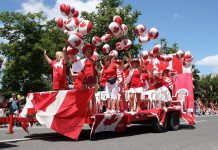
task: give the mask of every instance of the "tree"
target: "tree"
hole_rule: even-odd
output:
[[[134,32],[134,28],[135,24],[138,20],[138,17],[142,14],[138,11],[133,11],[131,5],[126,6],[124,7],[120,5],[122,5],[122,1],[118,0],[103,0],[96,8],[96,12],[89,13],[87,12],[82,12],[82,18],[89,20],[93,22],[94,26],[92,29],[91,33],[86,36],[86,41],[90,43],[93,36],[98,36],[100,37],[105,34],[108,33],[108,25],[112,22],[115,15],[119,15],[122,19],[123,24],[126,24],[128,28],[128,34],[126,37],[116,38],[111,38],[109,42],[108,43],[110,46],[111,50],[115,49],[115,45],[116,43],[121,41],[122,38],[130,39],[133,43],[135,41],[136,35]],[[141,44],[135,44],[131,47],[130,51],[135,57],[137,56],[141,48]],[[101,54],[101,47],[100,47],[96,50]],[[123,55],[124,54],[119,51],[119,55]]]
[[[212,77],[211,73],[210,75],[204,76],[203,75],[199,81],[199,88],[201,93],[200,97],[206,105],[209,105],[209,103],[212,99],[212,101],[216,101],[217,103],[218,99],[218,76]]]
[[[20,92],[26,94],[30,90],[34,91],[38,91],[51,90],[51,69],[48,64],[44,61],[43,54],[43,49],[46,49],[51,57],[54,58],[56,50],[61,50],[65,44],[64,35],[59,29],[57,29],[56,25],[55,20],[47,21],[42,12],[36,13],[29,13],[25,15],[15,12],[2,12],[0,15],[0,20],[4,26],[0,28],[0,36],[9,41],[8,43],[1,43],[0,48],[0,53],[7,58],[3,72],[2,83],[2,88],[6,91],[10,92],[13,91]]]

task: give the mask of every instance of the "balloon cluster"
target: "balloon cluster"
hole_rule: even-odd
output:
[[[142,57],[144,61],[144,65],[148,66],[147,65],[151,62],[151,59],[153,59],[157,58],[158,60],[168,62],[172,60],[174,56],[175,56],[180,59],[182,60],[184,68],[185,67],[189,67],[191,65],[192,61],[193,58],[191,53],[190,52],[190,51],[178,50],[176,53],[172,54],[166,54],[161,52],[161,46],[162,45],[159,44],[155,45],[153,49],[149,51],[144,50],[143,52],[142,50],[141,57]]]
[[[85,40],[83,36],[89,34],[92,28],[92,22],[88,20],[84,20],[80,22],[78,18],[79,14],[78,9],[77,11],[73,5],[65,4],[61,4],[60,6],[60,10],[62,14],[62,15],[67,17],[67,19],[65,21],[63,18],[59,18],[57,21],[57,26],[58,24],[59,29],[63,31],[69,35],[68,40],[67,38],[68,44],[67,51],[69,56],[72,55],[76,55],[79,51],[84,45],[84,40]]]
[[[127,50],[131,47],[132,43],[132,41],[128,39],[123,38],[128,34],[128,30],[127,25],[123,24],[122,22],[122,18],[119,16],[117,15],[113,17],[113,22],[111,22],[108,26],[108,32],[110,33],[107,33],[100,37],[96,36],[95,35],[92,39],[92,44],[95,46],[101,46],[103,42],[104,43],[105,43],[102,47],[102,52],[104,55],[108,54],[112,56],[116,56],[116,58],[118,54],[117,50]],[[111,50],[109,45],[107,43],[110,39],[112,37],[121,39],[121,41],[116,43],[116,50]]]
[[[148,30],[148,34],[146,34],[146,27],[142,24],[140,24],[136,26],[134,30],[134,31],[138,37],[138,41],[143,44],[145,44],[149,42],[151,38],[152,39],[156,39],[158,37],[159,33],[157,29],[153,27]]]

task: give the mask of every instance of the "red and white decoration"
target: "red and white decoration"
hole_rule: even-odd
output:
[[[76,33],[74,33],[70,35],[68,39],[69,44],[74,47],[77,48],[81,47],[84,43],[84,38],[82,34]]]
[[[78,32],[84,35],[87,35],[89,32],[90,34],[90,32],[92,28],[92,22],[88,20],[84,20],[79,24],[78,31]]]
[[[148,34],[149,38],[154,39],[156,39],[158,37],[159,33],[157,29],[155,28],[151,28],[150,30],[149,28]]]
[[[159,44],[158,44],[154,46],[153,51],[154,54],[157,55],[160,53],[161,49],[161,45]]]
[[[148,51],[144,50],[142,53],[142,57],[145,61],[148,57]]]
[[[94,36],[92,39],[92,44],[95,46],[100,46],[102,43],[101,37],[100,39],[98,36]]]
[[[108,26],[108,30],[110,34],[111,35],[115,37],[120,37],[121,36],[123,32],[122,28],[120,24],[116,22],[114,22],[110,23],[110,25]]]
[[[110,49],[110,46],[107,44],[105,44],[102,48],[102,52],[104,55],[108,53],[109,53]]]
[[[62,14],[62,15],[67,16],[69,15],[70,11],[70,5],[65,4],[61,4],[60,6],[60,10]]]
[[[150,39],[149,38],[147,35],[141,35],[138,37],[138,41],[143,44],[144,44],[148,43]]]
[[[112,50],[109,54],[109,56],[116,57],[118,57],[118,52],[116,50]]]
[[[120,43],[120,47],[123,49],[127,50],[131,47],[132,43],[132,41],[128,39],[123,39]]]
[[[134,30],[134,32],[137,34],[135,35],[141,36],[139,35],[144,35],[146,30],[146,27],[144,25],[140,24],[136,26]]]
[[[128,31],[128,27],[124,24],[122,24],[123,36],[127,35]]]
[[[76,18],[75,17],[68,19],[66,22],[66,29],[69,31],[73,31],[77,28],[79,24],[79,20]]]
[[[98,114],[93,117],[94,118],[94,122],[91,131],[91,135],[99,132],[108,131],[117,131],[115,132],[125,131],[126,126],[128,121],[128,115],[123,113],[120,113],[116,114]]]
[[[121,42],[117,42],[116,45],[116,49],[119,50],[123,50],[124,47],[121,47]]]
[[[60,30],[64,31],[66,29],[65,26],[65,21],[61,18],[60,17],[57,21],[57,24]]]
[[[78,90],[65,90],[57,91],[41,92],[37,92],[28,94],[26,105],[24,107],[20,115],[20,116],[25,117],[27,116],[28,112],[29,109],[33,109],[34,107],[36,114],[36,118],[38,122],[46,127],[54,130],[61,134],[74,139],[77,140],[83,126],[86,120],[86,114],[88,107],[89,102],[91,99],[94,93],[94,89],[82,89]],[[69,108],[70,105],[70,110]]]
[[[70,54],[74,55],[78,54],[79,50],[78,49],[73,47],[69,45],[67,48],[67,53]]]
[[[105,43],[109,41],[110,39],[110,34],[104,34],[101,38],[102,42],[106,42]]]
[[[92,57],[96,60],[94,61],[98,61],[99,57],[99,55],[95,50]]]
[[[119,24],[120,25],[122,25],[122,18],[119,16],[117,15],[113,17],[113,22],[115,22]]]
[[[185,51],[183,50],[178,50],[176,54],[179,58],[183,58],[185,54]]]

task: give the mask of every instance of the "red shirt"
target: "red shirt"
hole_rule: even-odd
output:
[[[84,77],[84,73],[80,72],[79,72],[77,76],[76,78],[75,76],[74,83],[74,88],[77,89],[81,89],[82,87],[82,82]]]
[[[56,60],[52,60],[51,63],[50,63],[53,69],[53,88],[54,90],[65,89],[69,86],[67,84],[66,69],[66,63],[65,65],[64,60],[62,60],[58,62]]]
[[[103,68],[104,78],[109,79],[113,78],[117,76],[117,72],[116,63],[112,62],[114,63],[111,63],[109,67],[105,66]]]
[[[163,86],[162,84],[162,80],[158,79],[160,78],[153,79],[155,78],[149,78],[148,82],[149,86],[149,90],[151,90],[159,88]]]
[[[85,62],[84,71],[83,71],[85,76],[96,76],[95,65],[95,63],[91,62],[88,58]]]
[[[143,85],[141,79],[141,74],[139,70],[137,69],[135,69],[132,76],[130,83],[130,88],[136,88],[144,86]]]

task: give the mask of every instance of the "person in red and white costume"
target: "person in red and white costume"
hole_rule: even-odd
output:
[[[116,112],[115,108],[118,97],[119,85],[119,83],[117,79],[117,68],[119,68],[119,67],[115,61],[115,60],[117,56],[115,55],[110,55],[110,53],[108,57],[107,55],[104,59],[105,65],[103,66],[102,73],[102,77],[104,77],[107,81],[105,86],[107,101],[108,102],[107,105],[108,111],[107,109],[106,113],[114,113]]]
[[[82,79],[82,88],[96,88],[97,80],[97,76],[100,74],[96,65],[96,58],[93,54],[95,50],[95,45],[94,47],[93,45],[89,43],[82,47],[82,52],[85,57],[82,62],[83,62],[83,67],[81,71],[75,74],[71,68],[71,75],[72,77],[76,77],[78,78],[80,74],[80,76]],[[96,113],[96,102],[95,95],[93,95],[92,102],[92,114]]]
[[[126,84],[129,84],[130,103],[130,111],[131,113],[134,112],[134,101],[136,95],[136,108],[138,111],[141,103],[141,94],[143,91],[143,84],[141,76],[142,71],[143,67],[144,66],[140,65],[141,63],[139,59],[132,59],[130,62],[131,66],[129,72],[129,74],[126,80]]]
[[[67,82],[66,71],[66,65],[68,61],[66,54],[66,46],[65,48],[64,46],[63,51],[57,51],[55,57],[56,58],[55,60],[51,60],[47,55],[47,53],[45,49],[44,52],[44,56],[48,63],[52,66],[53,72],[53,90],[64,90],[68,88]]]

